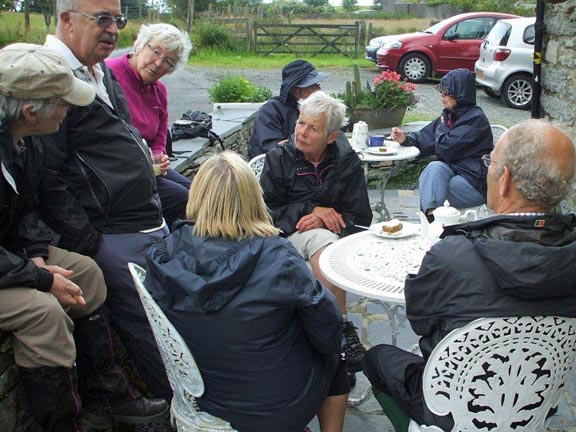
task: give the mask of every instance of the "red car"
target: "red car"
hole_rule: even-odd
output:
[[[383,37],[381,46],[377,53],[377,64],[380,69],[397,71],[406,80],[417,83],[421,83],[431,76],[441,76],[456,68],[466,68],[473,72],[475,63],[479,57],[480,44],[499,19],[515,18],[519,16],[509,14],[486,12],[460,14],[444,20],[421,32]]]

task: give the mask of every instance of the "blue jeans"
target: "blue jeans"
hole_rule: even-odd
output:
[[[485,197],[479,192],[466,180],[462,177],[456,174],[446,163],[438,161],[433,161],[427,165],[419,177],[420,207],[423,212],[429,209],[434,209],[443,205],[444,201],[448,200],[451,206],[457,208],[463,208],[479,206],[486,202]]]

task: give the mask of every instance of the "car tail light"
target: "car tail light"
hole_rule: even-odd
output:
[[[511,51],[510,49],[506,49],[498,48],[500,49],[496,49],[494,53],[494,61],[503,61],[507,59],[511,53]]]

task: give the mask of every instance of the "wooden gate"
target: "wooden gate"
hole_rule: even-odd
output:
[[[315,56],[319,54],[341,54],[345,56],[357,56],[362,42],[361,33],[363,29],[364,22],[358,21],[351,25],[317,24],[259,24],[255,22],[253,31],[254,49],[256,53],[267,55],[275,53],[292,53],[298,56]]]

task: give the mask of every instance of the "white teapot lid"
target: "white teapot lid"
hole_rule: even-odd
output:
[[[433,212],[434,217],[437,218],[460,216],[460,212],[455,208],[450,206],[449,200],[445,200],[442,207],[440,207],[436,208]]]

